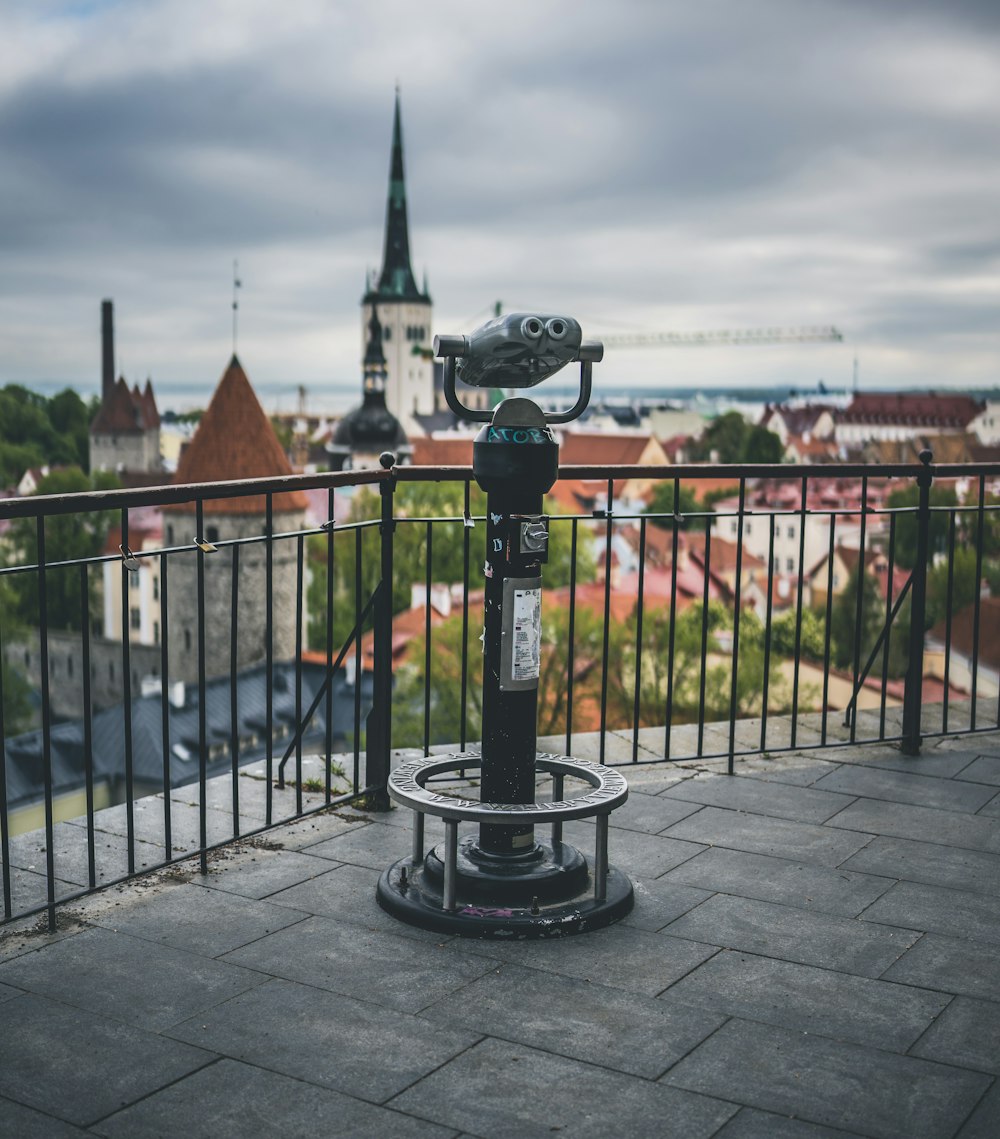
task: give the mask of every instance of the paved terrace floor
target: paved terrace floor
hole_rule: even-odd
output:
[[[23,922],[0,935],[0,1134],[14,1137],[299,1136],[455,1137],[656,1136],[701,1139],[841,1139],[845,1136],[984,1139],[1000,1136],[1000,736],[996,734],[932,742],[916,760],[887,745],[744,759],[731,779],[715,761],[630,769],[631,798],[612,818],[610,858],[636,882],[635,912],[615,928],[557,942],[507,944],[450,939],[397,924],[377,908],[373,890],[380,869],[409,851],[409,812],[373,816],[345,809],[300,821],[216,855],[205,878],[189,862],[61,908],[55,935]],[[590,849],[591,824],[567,826],[567,838]],[[632,742],[612,736],[611,751],[630,756]]]

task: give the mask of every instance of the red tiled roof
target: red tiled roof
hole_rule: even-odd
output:
[[[940,395],[934,392],[920,393],[859,393],[854,395],[850,405],[839,414],[839,421],[846,424],[902,424],[912,426],[927,426],[965,428],[983,409],[983,404],[967,395]]]
[[[119,376],[108,397],[102,404],[90,427],[91,434],[117,434],[140,433],[146,430],[144,411],[141,396],[136,400],[124,379]]]
[[[561,466],[576,465],[587,465],[618,466],[639,464],[645,451],[654,440],[651,435],[617,434],[602,432],[566,432],[562,438],[559,460]]]
[[[471,466],[473,439],[469,437],[444,438],[430,436],[418,437],[412,440],[413,449],[412,464],[423,466]]]
[[[181,456],[174,480],[176,484],[238,480],[262,477],[280,477],[292,474],[288,459],[239,362],[234,354],[190,443]],[[267,508],[264,494],[245,497],[206,501],[205,513],[221,514],[263,514]],[[277,492],[273,497],[273,512],[304,511],[308,502],[302,491]],[[193,512],[196,504],[189,502],[164,508],[173,511]]]

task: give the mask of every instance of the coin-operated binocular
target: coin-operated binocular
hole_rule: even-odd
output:
[[[579,322],[565,316],[516,313],[491,320],[467,336],[435,337],[435,354],[444,359],[444,393],[449,406],[461,419],[484,423],[473,444],[473,474],[487,496],[482,750],[408,761],[391,773],[388,788],[391,798],[415,811],[413,853],[382,873],[377,898],[385,910],[414,925],[472,937],[537,938],[579,933],[612,923],[627,914],[634,903],[631,882],[606,861],[609,812],[626,800],[629,789],[619,772],[590,761],[536,751],[538,686],[542,659],[541,568],[548,558],[549,525],[542,509],[543,497],[558,477],[558,445],[550,425],[569,422],[585,410],[590,400],[593,364],[603,358],[602,344],[583,340]],[[468,386],[523,389],[539,385],[572,361],[580,364],[580,394],[568,411],[546,412],[528,397],[505,398],[492,412],[469,408],[457,397],[456,378]],[[479,800],[436,794],[426,785],[432,776],[481,768]],[[595,817],[595,852],[591,861],[561,838],[565,820]],[[446,827],[443,845],[424,851],[424,816],[441,816]],[[566,777],[587,783],[587,791],[564,797]],[[536,823],[551,823],[550,837],[535,838]],[[461,822],[478,824],[478,832],[458,837]],[[536,790],[551,785],[551,798],[536,803]]]

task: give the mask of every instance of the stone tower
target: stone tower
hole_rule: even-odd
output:
[[[180,484],[291,475],[290,464],[240,364],[234,354],[188,447],[183,453],[173,482]],[[263,494],[204,502],[204,534],[196,534],[195,503],[182,503],[164,508],[164,541],[166,546],[190,546],[190,552],[171,554],[168,560],[168,620],[170,680],[195,681],[198,673],[197,553],[193,544],[195,537],[212,543],[266,534],[266,499]],[[266,543],[241,545],[239,556],[237,622],[237,670],[241,670],[266,659]],[[233,554],[230,546],[205,555],[206,670],[208,677],[227,674],[231,659]],[[296,640],[296,539],[280,538],[272,542],[273,661],[294,660]],[[302,529],[307,501],[303,491],[274,493],[272,534],[285,534]]]
[[[415,428],[413,414],[431,414],[435,409],[432,345],[432,304],[425,279],[423,289],[418,288],[411,268],[399,96],[398,89],[396,95],[382,266],[379,274],[370,276],[362,302],[362,351],[366,350],[371,316],[376,313],[382,329],[382,344],[386,365],[385,399],[387,407],[411,434]]]

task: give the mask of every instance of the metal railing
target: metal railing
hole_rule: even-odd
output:
[[[405,468],[4,500],[0,599],[0,742],[0,850],[4,920],[43,912],[54,926],[56,904],[194,855],[205,873],[213,849],[311,813],[354,804],[383,809],[392,748],[467,747],[477,734],[476,594],[472,584],[478,506],[469,468]],[[551,513],[552,549],[560,551],[545,598],[556,631],[544,651],[540,735],[555,737],[569,754],[582,733],[598,733],[600,761],[616,765],[724,758],[732,772],[736,756],[891,741],[914,755],[925,736],[1000,727],[1000,682],[982,633],[993,610],[983,585],[1000,566],[1000,535],[991,537],[997,505],[987,498],[1000,466],[932,466],[928,454],[916,465],[564,467],[559,476],[579,491],[580,512]],[[193,542],[133,540],[144,512],[181,505],[195,528]],[[327,518],[317,527],[274,505],[304,490],[325,491]],[[120,530],[120,550],[81,553],[69,538],[77,530],[100,532],[111,522]],[[231,535],[212,531],[211,522],[251,495],[262,508]],[[424,513],[417,488],[431,482],[454,488],[448,514]],[[941,711],[922,697],[930,643],[940,665]],[[629,488],[669,487],[666,510],[641,508],[629,500]],[[733,480],[728,498],[708,506],[689,495],[720,475]],[[933,501],[932,487],[962,479],[964,499]],[[122,628],[94,632],[101,577],[105,620],[114,611]],[[156,589],[144,610],[132,604],[146,570]],[[335,520],[335,494],[355,492],[349,520]],[[197,824],[188,834],[181,802],[196,788]],[[78,691],[80,716],[61,719],[58,708]],[[423,589],[422,613],[405,603],[412,586]],[[216,775],[228,776],[228,791],[218,799]],[[448,604],[431,604],[444,586]],[[889,494],[911,488],[905,503]]]

